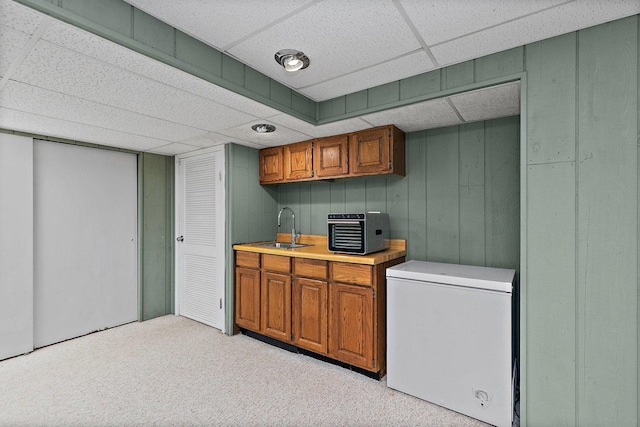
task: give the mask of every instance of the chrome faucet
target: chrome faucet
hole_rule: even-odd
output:
[[[291,208],[287,207],[283,207],[279,212],[278,217],[278,219],[277,223],[279,228],[281,225],[281,216],[284,210],[287,209],[291,212],[293,221],[293,226],[291,234],[291,244],[295,246],[295,240],[300,237],[300,233],[296,233],[295,224],[295,216],[294,212]]]

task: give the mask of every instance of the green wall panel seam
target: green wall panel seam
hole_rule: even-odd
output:
[[[580,406],[578,403],[580,392],[580,363],[581,359],[580,354],[580,332],[581,330],[580,317],[581,312],[580,301],[580,221],[579,188],[580,190],[579,177],[580,162],[579,159],[580,137],[579,115],[580,87],[580,51],[579,47],[580,37],[580,31],[576,32],[575,51],[575,110],[576,112],[574,120],[575,130],[574,145],[575,155],[575,169],[574,167],[575,179],[575,252],[576,259],[575,266],[575,283],[573,284],[575,291],[575,349],[574,353],[575,361],[575,402],[574,406],[576,423],[578,423],[580,418]]]
[[[520,79],[520,194],[520,263],[519,288],[518,292],[520,297],[519,306],[520,323],[519,326],[519,347],[518,351],[520,357],[518,362],[519,376],[520,421],[522,426],[526,426],[526,415],[527,407],[526,402],[527,396],[526,383],[527,373],[526,354],[527,302],[526,295],[528,270],[527,259],[527,177],[528,170],[527,165],[527,85],[528,87],[526,67]],[[526,56],[523,51],[524,58]]]

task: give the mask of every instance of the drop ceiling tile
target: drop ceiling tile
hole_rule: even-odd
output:
[[[0,93],[0,106],[19,111],[23,111],[67,121],[111,129],[171,142],[193,137],[202,134],[201,130],[162,120],[137,113],[74,97],[13,81],[8,81]]]
[[[375,126],[380,126],[389,124],[393,124],[405,132],[411,132],[440,127],[455,125],[462,123],[458,116],[445,99],[440,98],[390,110],[387,110],[363,116],[363,119]]]
[[[53,21],[43,36],[42,39],[98,60],[118,67],[144,77],[208,99],[251,115],[255,117],[266,117],[279,113],[279,111],[231,91],[222,88],[190,74],[123,47],[107,40],[67,24],[57,21]]]
[[[166,141],[159,140],[98,127],[86,125],[9,109],[0,107],[0,128],[9,129],[39,135],[46,135],[50,137],[55,137],[133,150],[146,151],[166,144]]]
[[[230,54],[253,68],[290,87],[297,88],[311,85],[387,61],[421,48],[420,44],[406,24],[401,14],[391,1],[368,2],[364,8],[362,0],[326,0],[317,3],[292,17],[269,28],[235,46],[228,50]],[[288,73],[274,61],[274,54],[280,49],[295,49],[303,52],[310,57],[310,67],[297,73]]]
[[[205,98],[186,92],[71,51],[45,41],[39,41],[18,70],[13,74],[13,79],[35,86],[104,104],[132,112],[143,111],[150,116],[188,126],[211,131],[248,122],[254,119],[253,116],[223,106]]]
[[[209,132],[190,138],[179,141],[178,142],[202,148],[206,148],[227,143],[234,142],[230,137],[214,132]]]
[[[173,0],[125,0],[130,4],[206,43],[220,49],[283,17],[295,12],[311,2],[311,0],[244,0],[239,2],[224,0],[194,0],[187,2],[177,2]]]
[[[310,86],[299,89],[300,92],[317,101],[322,101],[349,93],[353,93],[358,91],[426,72],[435,68],[435,66],[424,51],[420,50],[389,62],[384,63],[335,78]]]
[[[244,125],[218,131],[218,133],[231,137],[231,141],[236,142],[235,139],[263,146],[277,146],[313,139],[310,135],[295,131],[284,126],[276,125],[276,131],[272,133],[259,134],[250,128],[255,124],[263,123],[259,121],[255,121]]]
[[[438,62],[443,66],[452,64],[494,53],[574,31],[601,23],[640,13],[640,1],[611,0],[613,1],[577,1],[566,4],[538,13],[441,44],[430,49]]]
[[[198,150],[201,148],[179,143],[172,143],[167,145],[166,145],[149,150],[149,152],[163,155],[170,156],[186,153]]]
[[[567,2],[569,0],[547,0],[525,1],[491,0],[482,0],[481,2],[451,1],[400,0],[400,3],[425,42],[430,46],[450,40],[481,30]]]
[[[0,77],[4,76],[20,55],[29,40],[30,36],[24,33],[2,25],[0,25]]]
[[[0,22],[2,25],[30,35],[34,33],[39,24],[42,19],[43,15],[28,7],[22,5],[10,0],[0,0]]]
[[[316,138],[341,134],[366,129],[372,126],[359,118],[349,119],[316,126],[287,114],[280,114],[269,119],[269,121],[277,125],[282,125],[292,129]]]
[[[515,82],[464,93],[450,97],[451,102],[461,115],[465,121],[476,121],[516,115],[520,114],[520,82]]]

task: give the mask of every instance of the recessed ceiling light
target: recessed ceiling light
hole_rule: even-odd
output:
[[[309,66],[310,62],[308,57],[304,55],[304,53],[295,50],[289,49],[279,50],[275,55],[275,60],[281,65],[288,71],[291,72],[306,68]]]
[[[252,126],[252,128],[255,132],[260,133],[269,133],[274,132],[276,128],[273,125],[269,124],[257,124]]]

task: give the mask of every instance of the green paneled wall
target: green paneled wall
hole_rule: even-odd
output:
[[[527,425],[604,425],[629,426],[638,424],[638,208],[638,29],[638,17],[634,16],[526,46],[527,96],[526,110],[527,140],[526,258],[527,262],[526,288],[523,295],[524,327],[522,407]]]
[[[141,279],[141,286],[139,302],[140,306],[140,320],[146,320],[174,312],[174,246],[173,242],[174,212],[174,158],[170,157],[148,153],[140,153],[138,162],[139,172],[139,211],[140,253],[139,272]]]
[[[389,213],[391,238],[408,239],[408,259],[416,259],[519,269],[520,213],[520,190],[519,163],[520,141],[520,118],[516,116],[506,118],[406,134],[407,177],[381,176],[341,179],[331,182],[321,181],[278,185],[278,209],[289,205],[296,214],[296,227],[301,233],[327,235],[326,219],[329,212],[346,212],[381,211]],[[282,223],[282,232],[290,232],[292,224],[288,213]]]
[[[226,205],[226,249],[226,325],[233,326],[234,312],[234,261],[232,245],[238,243],[273,240],[277,231],[276,221],[277,211],[277,191],[274,186],[259,186],[258,150],[235,144],[226,144],[225,149],[225,163],[227,174],[225,183]]]

